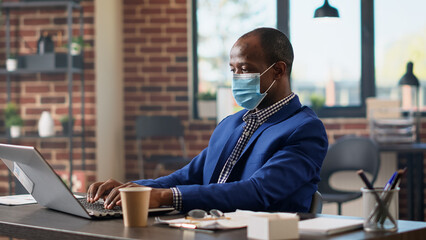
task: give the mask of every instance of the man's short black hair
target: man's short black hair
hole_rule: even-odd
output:
[[[294,55],[292,46],[289,40],[285,34],[278,30],[273,28],[268,28],[264,27],[262,28],[258,28],[251,31],[247,33],[240,37],[240,39],[252,36],[258,36],[260,40],[261,45],[264,51],[267,63],[268,64],[272,64],[281,61],[285,62],[287,66],[287,73],[290,77]]]

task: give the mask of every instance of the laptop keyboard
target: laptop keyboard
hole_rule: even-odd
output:
[[[102,216],[121,216],[122,214],[122,210],[120,206],[116,206],[112,209],[105,209],[103,203],[99,202],[92,203],[88,203],[84,197],[83,199],[79,199],[79,200],[82,205],[89,213],[89,214],[97,217]]]

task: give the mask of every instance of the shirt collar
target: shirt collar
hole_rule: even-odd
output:
[[[260,110],[256,109],[248,111],[244,114],[243,119],[246,123],[250,116],[255,115],[258,124],[262,124],[267,121],[268,118],[278,111],[292,99],[297,95],[292,92],[287,96],[279,101],[268,107]]]

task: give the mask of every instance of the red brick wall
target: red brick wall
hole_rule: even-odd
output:
[[[363,118],[326,118],[322,120],[327,131],[327,135],[329,140],[329,144],[333,144],[336,140],[343,136],[348,135],[365,136],[369,136],[369,127],[367,119]]]
[[[55,122],[55,130],[59,135],[62,130],[59,120],[63,116],[68,114],[68,106],[69,102],[66,73],[58,74],[29,74],[12,76],[12,89],[11,98],[19,107],[24,123],[22,134],[27,135],[37,135],[37,124],[42,111],[49,111]],[[36,8],[16,10],[11,10],[11,52],[21,55],[37,53],[37,42],[42,31],[48,31],[55,43],[55,51],[64,53],[67,49],[62,46],[66,43],[59,44],[57,34],[62,31],[64,39],[67,39],[66,8],[51,8]],[[88,179],[94,181],[95,167],[95,97],[94,54],[93,49],[94,41],[94,8],[92,0],[82,2],[84,13],[84,39],[90,46],[86,46],[84,59],[85,63],[85,106],[86,166]],[[49,139],[33,138],[15,139],[11,143],[36,146],[48,160],[55,170],[68,170],[69,148],[68,138],[53,138]],[[81,134],[81,86],[80,75],[76,74],[73,77],[73,113],[76,120],[74,131]],[[3,121],[3,110],[7,102],[6,85],[6,75],[0,75],[0,135],[4,136],[5,132]],[[0,28],[0,67],[4,69],[5,57],[5,12],[3,11],[2,19],[3,23]],[[9,190],[8,183],[8,173],[4,164],[0,162],[0,195],[8,194]],[[81,169],[81,138],[75,138],[73,151],[74,169]],[[74,11],[73,16],[73,36],[79,33],[79,26],[78,21],[79,11]],[[7,142],[7,138],[1,137],[0,142]]]
[[[187,14],[187,0],[151,0],[147,1],[131,0],[123,0],[123,24],[124,58],[125,132],[126,176],[128,180],[137,178],[136,157],[136,149],[134,123],[137,115],[170,115],[179,116],[183,121],[185,128],[185,137],[190,157],[194,156],[207,146],[209,137],[217,123],[210,120],[195,120],[190,118],[188,70],[188,43]],[[55,119],[56,131],[60,131],[59,117],[67,113],[67,86],[64,74],[33,74],[13,77],[12,92],[12,100],[19,104],[25,123],[23,133],[36,133],[36,126],[42,110],[49,110]],[[11,18],[12,51],[19,49],[19,54],[28,54],[36,52],[36,43],[42,30],[46,30],[53,35],[60,31],[66,36],[66,16],[64,10],[60,8],[37,9],[13,11]],[[84,8],[85,35],[83,39],[92,46],[86,47],[85,56],[86,137],[87,153],[87,175],[90,183],[95,180],[95,111],[94,55],[93,0],[81,2]],[[67,139],[57,140],[31,139],[14,143],[33,145],[37,146],[57,170],[68,170],[68,146]],[[346,134],[368,135],[365,119],[341,120],[330,119],[325,121],[331,143],[340,136]],[[160,138],[144,142],[144,150],[147,155],[179,152],[177,142],[165,143]],[[74,115],[80,119],[80,91],[79,78],[76,74],[73,92]],[[0,196],[8,191],[6,167],[0,163]],[[0,114],[6,103],[6,85],[4,76],[0,76]],[[5,31],[4,24],[0,31],[0,60],[5,59]],[[76,139],[76,146],[74,150],[75,166],[78,170],[81,161],[80,140]],[[78,14],[74,12],[74,35],[78,30]],[[80,130],[81,121],[77,120],[76,132]],[[0,123],[1,134],[5,131]],[[1,66],[5,63],[0,61]]]
[[[134,122],[138,115],[171,115],[181,117],[185,127],[185,139],[191,158],[208,145],[208,140],[216,124],[213,120],[195,120],[190,118],[190,112],[188,70],[188,51],[192,48],[188,44],[187,13],[187,0],[123,0],[124,81],[124,101],[126,174],[128,180],[137,179],[136,150]],[[33,133],[37,131],[36,124],[42,110],[50,110],[56,122],[56,130],[60,132],[59,118],[67,112],[67,99],[65,78],[63,74],[48,75],[44,74],[38,75],[34,74],[14,78],[12,98],[20,105],[21,113],[25,120],[24,133]],[[19,47],[19,53],[31,53],[29,47],[34,49],[41,30],[47,30],[52,33],[59,31],[65,32],[65,15],[63,9],[37,10],[32,9],[15,13],[12,18],[12,32],[13,48]],[[88,175],[90,183],[95,180],[95,123],[95,78],[93,69],[94,57],[93,0],[83,1],[85,21],[85,40],[93,46],[86,49],[85,57],[86,105],[86,134]],[[345,119],[323,119],[331,145],[340,136],[349,135],[369,136],[368,122],[365,118]],[[50,140],[33,139],[18,142],[38,146],[56,170],[68,169],[67,157],[67,141],[54,139]],[[161,138],[143,142],[146,155],[173,153],[178,153],[178,142],[164,142]],[[8,192],[6,167],[0,163],[0,196]],[[6,102],[6,86],[4,76],[0,76],[0,116]],[[76,117],[79,118],[79,106],[80,87],[78,81],[74,85],[73,99]],[[0,65],[4,64],[5,41],[4,26],[0,30]],[[75,158],[75,167],[79,168],[80,160],[79,139],[76,139]],[[77,121],[76,131],[79,131],[81,122]],[[0,124],[0,133],[4,133],[3,124]],[[148,166],[148,177],[153,166]],[[74,31],[78,30],[78,25],[74,24]]]
[[[124,84],[125,106],[125,126],[126,178],[131,179],[137,178],[135,132],[134,125],[137,115],[172,115],[181,118],[185,127],[185,139],[190,156],[194,156],[207,146],[207,140],[215,126],[215,121],[190,119],[188,69],[188,51],[190,47],[187,43],[188,39],[187,18],[188,9],[186,0],[150,0],[146,1],[124,0],[124,27],[123,31],[124,39]],[[178,142],[166,142],[156,139],[143,142],[146,155],[170,153],[171,154],[180,154]],[[148,177],[152,175],[148,169]]]

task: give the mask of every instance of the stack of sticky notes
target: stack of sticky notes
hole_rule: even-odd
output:
[[[294,239],[299,237],[298,224],[299,218],[297,215],[288,213],[276,213],[270,214],[264,213],[266,214],[259,214],[253,215],[248,217],[247,232],[248,238],[257,239],[268,239],[272,240],[279,239]]]

